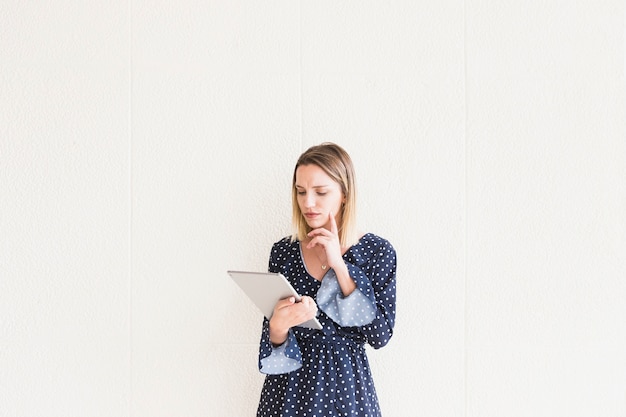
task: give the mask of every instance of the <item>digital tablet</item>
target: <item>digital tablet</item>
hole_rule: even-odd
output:
[[[285,277],[279,273],[267,273],[240,271],[231,271],[226,271],[238,285],[254,303],[266,318],[270,319],[273,313],[274,307],[279,300],[292,296],[295,296],[296,301],[300,301],[300,296]],[[323,329],[316,317],[310,320],[300,324],[297,326],[315,329]]]

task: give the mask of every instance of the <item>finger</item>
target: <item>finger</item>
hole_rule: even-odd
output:
[[[309,296],[309,301],[308,308],[309,306],[309,311],[312,311],[316,313],[318,309],[317,305],[314,299],[310,297]]]
[[[308,311],[317,311],[317,305],[314,299],[308,296],[303,296],[302,298],[303,306],[307,308]]]
[[[335,218],[332,212],[329,212],[330,224],[331,229],[330,230],[333,235],[337,235],[338,233],[338,229]]]
[[[318,245],[325,249],[328,243],[329,239],[329,238],[323,235],[320,235],[315,237],[307,244],[307,248],[309,249],[314,247]]]
[[[292,311],[294,322],[298,322],[294,324],[296,325],[315,317],[317,311],[317,307],[313,299],[303,297],[302,301],[292,307]]]
[[[321,227],[323,228],[319,228],[311,230],[311,231],[306,235],[310,237],[319,236],[327,236],[331,233],[330,232],[328,229]]]
[[[276,310],[280,309],[293,305],[295,302],[295,297],[291,296],[280,300],[276,303],[275,308]]]

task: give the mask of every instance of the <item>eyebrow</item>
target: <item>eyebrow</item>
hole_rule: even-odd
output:
[[[310,188],[317,189],[322,188],[326,188],[329,186],[327,185],[317,185],[319,186],[314,186]],[[305,188],[305,187],[295,184],[295,187],[298,188]]]

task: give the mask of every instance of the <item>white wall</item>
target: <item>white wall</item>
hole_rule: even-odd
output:
[[[626,18],[624,1],[423,1],[369,2],[293,1],[153,2],[134,0],[106,4],[63,1],[41,4],[5,0],[0,11],[0,416],[254,416],[262,378],[256,369],[260,318],[224,273],[227,268],[265,269],[271,243],[289,232],[290,180],[296,157],[309,146],[330,139],[343,145],[355,158],[360,188],[361,226],[393,241],[399,256],[399,295],[397,332],[388,347],[369,352],[385,416],[626,416]]]

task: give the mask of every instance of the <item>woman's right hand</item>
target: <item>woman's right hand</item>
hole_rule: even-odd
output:
[[[300,301],[296,302],[294,296],[280,300],[275,306],[274,311],[269,323],[270,341],[274,346],[278,346],[284,343],[287,338],[289,329],[315,317],[317,313],[317,306],[314,300],[308,296],[302,296]]]

